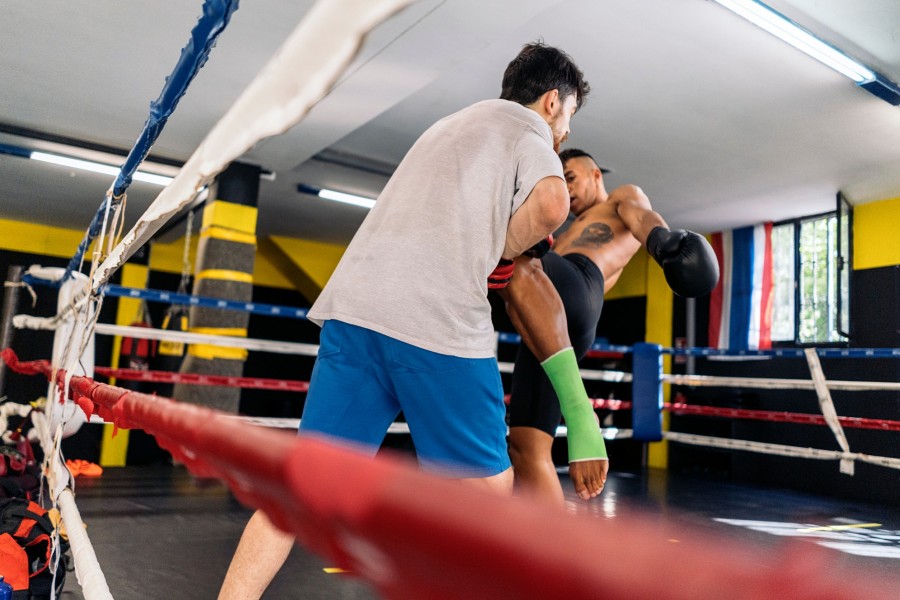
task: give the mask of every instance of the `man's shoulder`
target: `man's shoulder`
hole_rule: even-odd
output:
[[[511,121],[539,128],[548,127],[543,119],[533,110],[516,102],[502,99],[489,99],[474,103],[449,116],[464,115],[483,115],[487,118],[506,118]]]
[[[476,122],[479,128],[495,132],[502,131],[506,136],[522,138],[535,136],[548,142],[548,147],[552,152],[552,133],[549,126],[537,112],[516,102],[500,99],[489,99],[480,101],[470,105],[446,117],[438,122],[442,127],[454,129],[473,127]]]
[[[581,213],[576,220],[581,221],[603,221],[607,222],[612,220],[617,221],[621,221],[616,209],[615,203],[608,200],[604,202],[598,202]]]

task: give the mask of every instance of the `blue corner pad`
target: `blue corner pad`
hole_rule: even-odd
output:
[[[663,440],[662,429],[662,410],[663,406],[662,385],[663,362],[662,357],[662,347],[656,344],[638,343],[633,346],[632,418],[633,438],[642,441],[659,441]]]

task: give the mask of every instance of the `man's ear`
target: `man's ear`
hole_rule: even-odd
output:
[[[559,110],[560,100],[558,89],[552,89],[545,93],[542,98],[542,107],[548,115],[554,115]]]

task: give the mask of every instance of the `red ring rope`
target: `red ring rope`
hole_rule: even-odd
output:
[[[234,387],[249,389],[259,389],[298,392],[307,392],[310,384],[306,381],[251,377],[240,377],[147,370],[100,367],[93,368],[96,374],[106,377],[112,377],[124,380],[153,382],[160,383],[175,383],[196,385]]]
[[[728,408],[686,404],[682,403],[666,403],[663,409],[678,414],[700,415],[705,416],[727,417],[731,418],[814,425],[828,425],[823,415],[774,411]],[[866,418],[838,416],[838,420],[844,428],[857,428],[890,431],[900,431],[900,421]]]
[[[80,406],[122,426],[137,426],[152,434],[196,474],[223,478],[242,501],[262,508],[276,525],[295,534],[306,547],[369,582],[383,598],[448,600],[458,598],[493,600],[600,597],[612,600],[730,598],[757,600],[786,597],[798,600],[893,600],[900,580],[876,571],[855,567],[852,579],[839,566],[839,556],[813,544],[795,543],[777,548],[739,544],[732,540],[673,527],[663,529],[650,517],[619,515],[614,520],[576,516],[518,499],[510,499],[426,474],[405,461],[394,458],[374,459],[314,438],[275,432],[240,423],[217,411],[97,383],[86,377],[72,376],[69,389]],[[9,348],[2,356],[14,371],[53,375],[47,362],[20,363]],[[64,384],[64,373],[56,372],[58,383]]]

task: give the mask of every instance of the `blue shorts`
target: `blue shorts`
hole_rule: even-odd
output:
[[[316,432],[359,444],[373,454],[378,450],[389,426],[402,410],[407,422],[420,464],[425,468],[449,477],[485,477],[499,474],[510,467],[507,449],[503,391],[496,358],[468,359],[431,352],[370,330],[334,320],[324,322],[320,338],[320,346],[304,408],[300,428],[301,434]]]

